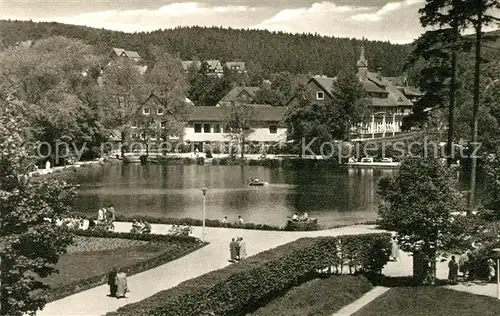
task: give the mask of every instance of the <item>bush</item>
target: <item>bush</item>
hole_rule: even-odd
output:
[[[185,316],[198,315],[211,315],[232,316],[243,315],[259,306],[264,302],[279,296],[285,291],[297,285],[316,277],[319,270],[334,267],[340,272],[345,264],[355,267],[351,272],[379,273],[379,268],[389,261],[391,234],[369,234],[367,235],[350,235],[334,237],[303,238],[296,241],[259,254],[238,263],[184,282],[173,288],[158,293],[142,301],[119,308],[117,312],[110,313],[106,315],[136,316],[157,315]],[[376,251],[374,256],[373,250],[380,246],[382,251]]]

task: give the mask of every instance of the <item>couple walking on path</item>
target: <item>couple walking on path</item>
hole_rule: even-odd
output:
[[[237,237],[239,238],[232,238],[232,240],[230,243],[230,262],[234,262],[238,260],[245,259],[247,256],[246,248],[246,244],[242,237]]]
[[[107,282],[110,287],[110,297],[114,297],[119,298],[123,297],[124,298],[126,293],[129,292],[127,284],[127,280],[126,275],[125,273],[116,269],[113,269],[108,275],[108,282]]]

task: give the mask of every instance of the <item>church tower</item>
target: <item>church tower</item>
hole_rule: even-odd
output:
[[[362,81],[367,79],[368,66],[368,62],[365,57],[364,47],[362,45],[361,50],[361,51],[359,59],[357,62],[357,69],[358,67],[357,77]]]

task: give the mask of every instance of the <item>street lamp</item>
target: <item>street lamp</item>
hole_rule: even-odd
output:
[[[496,248],[491,250],[496,253],[497,257],[497,265],[496,263],[497,271],[496,270],[497,277],[497,299],[500,299],[500,248]]]
[[[205,242],[205,227],[206,209],[206,194],[208,189],[207,188],[203,188],[202,190],[203,194],[203,215],[202,232],[202,242]]]

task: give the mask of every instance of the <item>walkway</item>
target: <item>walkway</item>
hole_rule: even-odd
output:
[[[249,256],[268,250],[304,237],[335,236],[353,234],[360,234],[384,232],[383,230],[376,229],[375,225],[358,225],[321,231],[301,232],[267,231],[205,227],[205,233],[206,239],[210,244],[188,255],[155,268],[129,277],[128,282],[131,291],[126,299],[116,299],[107,297],[109,290],[107,285],[99,286],[47,304],[44,310],[36,314],[40,316],[74,316],[78,315],[97,316],[113,311],[124,305],[142,300],[153,295],[158,292],[173,287],[187,280],[224,267],[230,264],[228,260],[230,239],[234,237],[242,237],[246,240]],[[401,252],[401,258],[396,262],[389,262],[382,271],[385,275],[395,277],[412,275],[412,257],[405,253]],[[446,286],[452,289],[482,295],[496,297],[496,284],[479,285],[475,284],[468,285],[460,284],[453,286]],[[382,294],[383,288],[367,292],[363,297],[342,309],[336,315],[349,315],[355,312],[354,308],[360,308],[369,302],[369,298],[375,299],[377,293]],[[447,262],[437,262],[437,278],[446,279],[448,271]],[[172,225],[152,224],[152,233],[159,234],[166,234]],[[116,231],[127,232],[131,230],[131,223],[115,222]],[[194,227],[194,236],[201,239],[201,227]]]
[[[366,305],[380,296],[389,290],[391,288],[377,286],[372,289],[363,295],[363,296],[352,303],[344,307],[337,312],[331,316],[350,316],[358,311]]]
[[[205,228],[206,239],[210,244],[188,255],[155,268],[129,277],[128,282],[131,291],[126,299],[118,299],[107,297],[109,290],[107,285],[99,286],[47,304],[44,310],[36,314],[40,316],[74,316],[78,315],[93,316],[101,315],[116,310],[120,307],[130,303],[139,301],[151,296],[160,291],[174,287],[184,281],[224,267],[230,264],[228,260],[230,239],[234,237],[242,237],[246,240],[248,256],[250,256],[293,241],[303,237],[334,236],[352,234],[361,234],[383,232],[372,225],[359,225],[322,231],[302,232],[266,231],[222,228]],[[171,225],[158,225],[152,224],[152,233],[161,234],[167,233]],[[126,232],[131,230],[131,223],[115,223],[116,231]],[[194,233],[195,237],[201,237],[201,227],[195,227]]]

